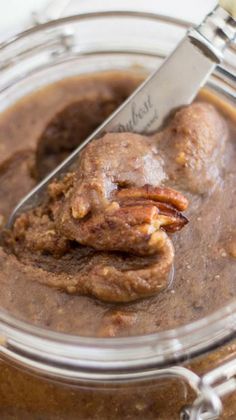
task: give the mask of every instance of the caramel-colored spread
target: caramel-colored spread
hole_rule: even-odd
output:
[[[44,203],[18,218],[12,232],[6,234],[0,253],[1,306],[27,321],[56,330],[94,336],[111,336],[143,334],[171,328],[197,319],[213,311],[232,299],[235,287],[233,277],[236,264],[234,255],[235,225],[234,196],[235,170],[235,132],[232,124],[212,105],[202,99],[177,112],[162,131],[149,137],[128,133],[108,134],[90,143],[81,154],[73,169],[61,179],[50,183]],[[1,185],[1,215],[3,221],[17,202],[34,184],[60,161],[118,106],[140,81],[137,76],[110,73],[66,80],[27,97],[0,117],[0,133],[3,151],[0,171]]]
[[[47,198],[42,205],[18,218],[6,241],[17,257],[27,265],[27,271],[31,267],[31,278],[42,283],[72,294],[93,296],[108,302],[128,302],[150,296],[163,290],[167,285],[174,258],[173,245],[166,232],[174,232],[180,230],[188,221],[180,212],[186,209],[188,203],[184,196],[175,190],[160,185],[160,179],[165,175],[156,145],[156,139],[150,139],[130,133],[108,134],[102,138],[94,141],[82,152],[73,172],[66,174],[62,180],[53,182],[49,185]],[[45,270],[46,266],[42,267],[46,274],[38,273],[39,265],[45,264],[45,255],[49,266],[52,258],[54,264],[57,259],[61,260],[61,272],[53,274],[53,270]],[[62,261],[69,258],[74,271],[69,273]]]
[[[200,96],[194,104],[179,111],[169,120],[163,130],[148,137],[129,133],[109,134],[93,142],[84,150],[75,166],[61,179],[50,184],[44,202],[31,211],[20,216],[11,232],[5,232],[0,254],[0,306],[19,318],[31,323],[57,331],[97,337],[111,337],[145,334],[177,327],[203,317],[231,301],[235,295],[236,243],[235,182],[236,178],[235,113],[228,105],[222,105],[222,101],[207,93]],[[62,160],[108,116],[137,86],[143,78],[131,73],[115,72],[63,80],[25,98],[0,115],[0,224],[2,228],[13,207],[33,186]],[[148,419],[171,420],[179,418],[179,409],[190,401],[186,386],[182,383],[169,380],[131,386],[122,385],[110,390],[88,386],[75,388],[46,382],[1,363],[0,376],[0,418],[5,419],[61,419],[99,420]],[[236,353],[232,344],[195,362],[191,367],[200,374]],[[226,405],[224,419],[234,419],[236,410],[235,398],[231,397]]]

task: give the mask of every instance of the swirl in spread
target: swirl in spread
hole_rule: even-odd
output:
[[[49,185],[47,197],[42,205],[20,216],[16,221],[12,232],[8,233],[7,240],[20,260],[29,262],[30,254],[35,262],[49,256],[59,260],[74,255],[79,249],[82,254],[86,254],[86,263],[81,264],[78,256],[77,267],[73,256],[73,272],[61,273],[59,270],[49,276],[41,265],[42,275],[37,277],[37,281],[73,293],[92,296],[104,301],[117,302],[128,302],[158,293],[167,287],[174,258],[174,248],[169,234],[179,231],[186,225],[187,219],[182,213],[188,207],[188,202],[184,195],[176,190],[203,193],[213,188],[220,176],[220,158],[224,145],[225,137],[224,133],[225,127],[216,110],[210,104],[196,103],[178,112],[165,130],[151,137],[128,133],[112,133],[92,142],[83,150],[75,167],[60,180],[56,180]],[[35,278],[33,266],[31,279]]]

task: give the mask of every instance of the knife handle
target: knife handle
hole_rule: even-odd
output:
[[[218,63],[222,61],[224,57],[224,51],[230,44],[236,40],[236,0],[219,0],[219,3],[211,13],[209,13],[201,24],[195,28],[189,31],[188,35],[201,49],[205,49],[205,53],[211,56]],[[223,6],[223,5],[227,7],[227,11]],[[228,10],[231,10],[230,14]],[[230,5],[232,7],[229,9]]]
[[[236,0],[219,0],[219,2],[220,6],[224,9],[235,19],[236,19]]]

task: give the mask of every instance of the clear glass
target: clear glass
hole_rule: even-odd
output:
[[[170,368],[177,364],[183,364],[194,359],[191,367],[201,373],[206,367],[206,357],[210,369],[223,359],[234,355],[234,345],[222,346],[234,338],[236,315],[236,302],[232,302],[207,318],[177,329],[140,337],[105,339],[80,337],[57,333],[39,328],[18,320],[4,311],[0,311],[1,357],[12,366],[3,363],[0,380],[5,400],[0,402],[3,418],[14,415],[18,418],[55,418],[108,419],[110,398],[113,402],[113,419],[129,418],[152,419],[173,419],[179,417],[179,409],[192,397],[188,384],[195,389],[199,376],[187,372],[184,367],[176,371]],[[148,73],[157,67],[185,33],[188,23],[150,13],[124,12],[110,12],[91,13],[64,18],[41,25],[14,38],[0,48],[0,111],[5,109],[27,94],[45,85],[69,76],[97,71],[127,69],[136,69]],[[236,69],[234,48],[228,51],[224,69],[218,68],[208,84],[234,104],[236,96],[235,77],[232,72]],[[14,391],[10,391],[9,384],[16,377]],[[35,378],[28,376],[27,371],[39,375]],[[24,369],[24,374],[15,370],[15,366]],[[42,377],[51,379],[58,384],[48,382]],[[52,400],[44,397],[51,392]],[[28,395],[29,383],[33,393]],[[203,356],[211,350],[210,356]],[[20,391],[23,396],[20,404]],[[203,358],[195,359],[200,354]]]

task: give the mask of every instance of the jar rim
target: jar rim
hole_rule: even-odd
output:
[[[214,348],[231,339],[235,336],[236,314],[236,300],[204,318],[176,328],[146,335],[117,338],[106,338],[86,337],[61,333],[42,328],[20,320],[0,308],[0,329],[2,337],[0,341],[0,352],[7,357],[16,360],[20,363],[26,364],[36,370],[43,371],[45,366],[52,368],[52,362],[56,366],[57,372],[53,370],[53,374],[62,377],[66,376],[72,378],[75,374],[77,379],[82,377],[82,372],[86,372],[86,381],[91,370],[98,372],[103,375],[103,380],[113,380],[123,371],[123,379],[129,373],[144,370],[167,366],[178,363]],[[5,50],[19,40],[49,28],[83,19],[114,16],[126,16],[153,19],[187,28],[192,23],[183,20],[153,13],[132,11],[104,11],[102,12],[89,12],[61,18],[54,21],[50,21],[29,29],[17,35],[0,45],[0,51]],[[63,372],[67,366],[67,373]],[[74,370],[69,369],[72,365]]]

